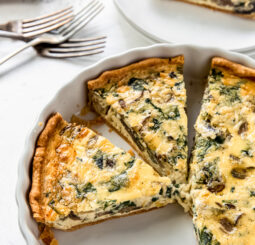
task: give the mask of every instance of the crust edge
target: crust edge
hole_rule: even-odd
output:
[[[221,67],[226,69],[233,73],[235,75],[245,78],[249,78],[253,80],[255,80],[255,69],[247,67],[237,63],[235,63],[226,59],[219,57],[214,57],[212,60],[212,67]]]
[[[88,81],[88,88],[91,90],[101,88],[107,83],[108,79],[113,78],[121,78],[126,75],[124,74],[131,71],[132,70],[141,69],[150,67],[162,64],[167,64],[168,62],[172,64],[174,64],[174,63],[183,65],[184,63],[184,58],[183,54],[178,56],[169,58],[150,58],[146,59],[136,62],[130,64],[123,67],[111,70],[105,71],[97,78],[93,80]]]
[[[187,0],[175,0],[177,1],[184,2],[194,5],[202,7],[216,11],[221,11],[219,12],[230,14],[234,16],[236,16],[247,19],[254,20],[255,20],[255,13],[249,14],[242,14],[236,13],[230,10],[224,9],[219,7],[213,6],[206,4],[201,3],[197,3]]]
[[[62,117],[59,113],[54,113],[48,120],[45,127],[41,133],[36,143],[35,151],[32,164],[32,182],[30,191],[29,196],[29,202],[32,212],[34,219],[38,222],[44,223],[44,214],[41,205],[41,197],[42,193],[41,191],[43,168],[44,162],[47,152],[47,146],[50,139],[50,138],[58,125],[63,122],[63,118]]]

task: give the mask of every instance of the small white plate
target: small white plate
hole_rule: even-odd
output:
[[[162,42],[179,43],[183,44],[185,43],[194,44],[202,46],[209,46],[244,52],[248,52],[255,49],[255,21],[224,13],[206,8],[193,5],[182,2],[171,0],[115,0],[115,2],[120,11],[133,26],[146,35],[155,40]]]
[[[34,123],[34,127],[30,130],[19,165],[16,195],[19,212],[19,225],[28,245],[37,245],[41,244],[38,240],[38,227],[32,216],[28,200],[28,194],[30,190],[31,178],[31,162],[34,152],[36,140],[50,114],[54,112],[60,112],[66,120],[69,120],[74,113],[78,113],[87,102],[86,83],[88,80],[96,77],[104,71],[127,65],[141,59],[152,57],[172,57],[183,54],[185,58],[184,71],[185,84],[188,98],[187,105],[189,124],[189,143],[192,144],[192,139],[194,135],[194,123],[200,108],[200,104],[204,89],[205,84],[204,79],[208,73],[210,61],[213,56],[220,56],[239,63],[255,68],[255,61],[247,56],[214,48],[203,48],[191,45],[175,45],[160,44],[143,48],[136,48],[114,56],[106,58],[95,64],[86,68],[66,85],[58,91],[52,100],[47,104]],[[80,245],[84,244],[89,245],[128,245],[132,244],[161,245],[195,245],[196,243],[192,223],[192,218],[187,214],[183,212],[182,208],[176,205],[168,205],[167,207],[138,215],[129,217],[111,220],[96,225],[90,226],[71,232],[55,231],[56,238],[59,240],[59,245]],[[122,148],[127,150],[131,148],[117,133],[109,132],[109,128],[104,123],[95,129],[115,144]]]

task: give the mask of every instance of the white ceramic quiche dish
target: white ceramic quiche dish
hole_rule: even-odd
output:
[[[97,63],[91,66],[86,68],[65,86],[57,92],[53,99],[46,105],[44,109],[39,115],[27,137],[24,151],[19,162],[18,179],[16,190],[16,195],[19,212],[19,224],[24,237],[29,245],[39,245],[37,224],[32,217],[28,201],[28,194],[30,189],[31,177],[31,160],[34,152],[34,148],[36,140],[43,127],[46,120],[51,113],[56,112],[60,112],[66,120],[70,120],[72,115],[79,112],[86,102],[86,81],[97,76],[104,71],[123,66],[148,57],[170,57],[182,54],[185,56],[184,74],[186,85],[188,100],[189,134],[189,143],[192,144],[192,139],[194,135],[193,125],[200,108],[200,102],[203,92],[206,76],[209,69],[210,59],[215,56],[220,56],[238,63],[255,68],[255,61],[247,56],[215,48],[207,48],[190,45],[174,45],[161,44],[143,48],[138,48],[104,59]],[[134,216],[107,221],[93,226],[85,227],[76,231],[71,232],[55,231],[56,238],[59,240],[59,245],[71,245],[90,244],[97,245],[101,244],[108,245],[120,244],[125,245],[131,244],[162,245],[166,244],[191,245],[196,244],[191,217],[183,212],[181,208],[176,205],[169,205],[167,207],[157,210]],[[104,125],[99,125],[96,129],[113,142],[124,149],[130,149],[130,146],[114,132],[109,132],[108,128]]]

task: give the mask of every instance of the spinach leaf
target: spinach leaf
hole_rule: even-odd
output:
[[[162,116],[166,119],[170,119],[175,120],[180,117],[180,113],[177,105],[170,105],[166,111],[164,111],[159,107],[154,104],[151,100],[152,99],[147,98],[146,97],[145,102],[149,104],[160,113],[161,113]]]
[[[155,131],[160,128],[160,126],[162,122],[161,123],[158,119],[154,118],[153,117],[152,121],[154,125],[149,128]]]
[[[131,78],[128,83],[128,86],[131,86],[134,90],[138,90],[141,91],[145,89],[144,87],[144,83],[145,85],[146,83],[143,79],[135,78]]]
[[[239,92],[240,86],[227,86],[224,85],[220,86],[220,95],[224,95],[224,98],[226,102],[231,104],[232,103],[237,102],[241,102],[240,96]]]
[[[172,187],[170,186],[168,186],[166,192],[166,196],[169,198],[171,198],[172,194]]]
[[[129,182],[128,175],[127,177],[127,172],[125,171],[120,174],[112,177],[110,181],[108,182],[109,186],[108,190],[109,192],[113,192],[117,191],[123,187],[124,187],[128,186]]]
[[[217,70],[213,68],[211,71],[211,76],[215,79],[213,80],[220,81],[222,77],[224,77],[223,73],[221,71],[217,71]]]
[[[213,237],[212,233],[208,231],[206,227],[204,227],[199,233],[199,245],[212,245],[212,237]]]
[[[197,152],[196,154],[199,161],[202,161],[204,157],[210,149],[216,150],[220,148],[222,143],[224,142],[224,138],[222,136],[218,136],[214,139],[202,137],[201,135],[197,137],[196,142]]]
[[[97,152],[93,157],[93,159],[98,167],[98,168],[103,169],[103,163],[104,157],[103,159],[103,154],[99,149]]]
[[[169,77],[172,78],[177,78],[177,74],[176,76],[175,71],[174,73],[173,71],[169,73]]]
[[[89,182],[85,184],[82,188],[82,192],[86,193],[91,192],[95,192],[96,190],[96,188]]]
[[[83,185],[73,184],[69,184],[72,185],[73,185],[76,191],[76,198],[80,199],[84,199],[85,198],[87,193],[92,192],[96,192],[96,188],[89,182]]]
[[[134,202],[130,201],[123,201],[125,202],[121,202],[117,207],[116,205],[115,211],[122,212],[122,213],[126,212],[130,212],[132,210],[136,209],[136,204]]]
[[[133,166],[135,159],[133,159],[129,161],[124,163],[124,164],[127,168],[131,168]]]

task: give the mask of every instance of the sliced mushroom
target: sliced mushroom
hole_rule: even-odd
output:
[[[117,164],[116,163],[114,160],[110,159],[106,159],[106,166],[109,167],[113,167]]]
[[[233,168],[231,171],[231,175],[235,178],[241,179],[245,179],[247,176],[247,170],[244,168]]]
[[[238,132],[239,135],[247,131],[248,129],[248,123],[247,122],[243,122],[240,126]]]
[[[216,181],[212,181],[214,182],[208,183],[207,188],[210,192],[215,193],[221,192],[225,187],[225,184],[222,182]]]
[[[122,109],[123,107],[123,110],[126,106],[126,104],[124,100],[122,99],[121,99],[118,101]]]
[[[233,230],[234,226],[234,224],[232,224],[232,222],[227,218],[223,218],[219,220],[219,222],[226,232],[231,232]]]
[[[238,214],[235,219],[235,226],[236,226],[243,215],[243,213],[239,214]]]
[[[231,154],[230,153],[229,157],[232,161],[240,163],[238,162],[240,162],[240,158]]]
[[[228,209],[235,209],[236,207],[236,206],[230,203],[224,203],[224,206]]]
[[[98,135],[97,135],[93,136],[93,137],[89,139],[87,146],[90,147],[91,147],[96,144],[96,143],[98,139]]]
[[[75,215],[73,211],[71,211],[68,216],[70,219],[75,220],[82,220],[76,215]]]
[[[215,202],[215,204],[221,208],[223,207],[219,202]]]

